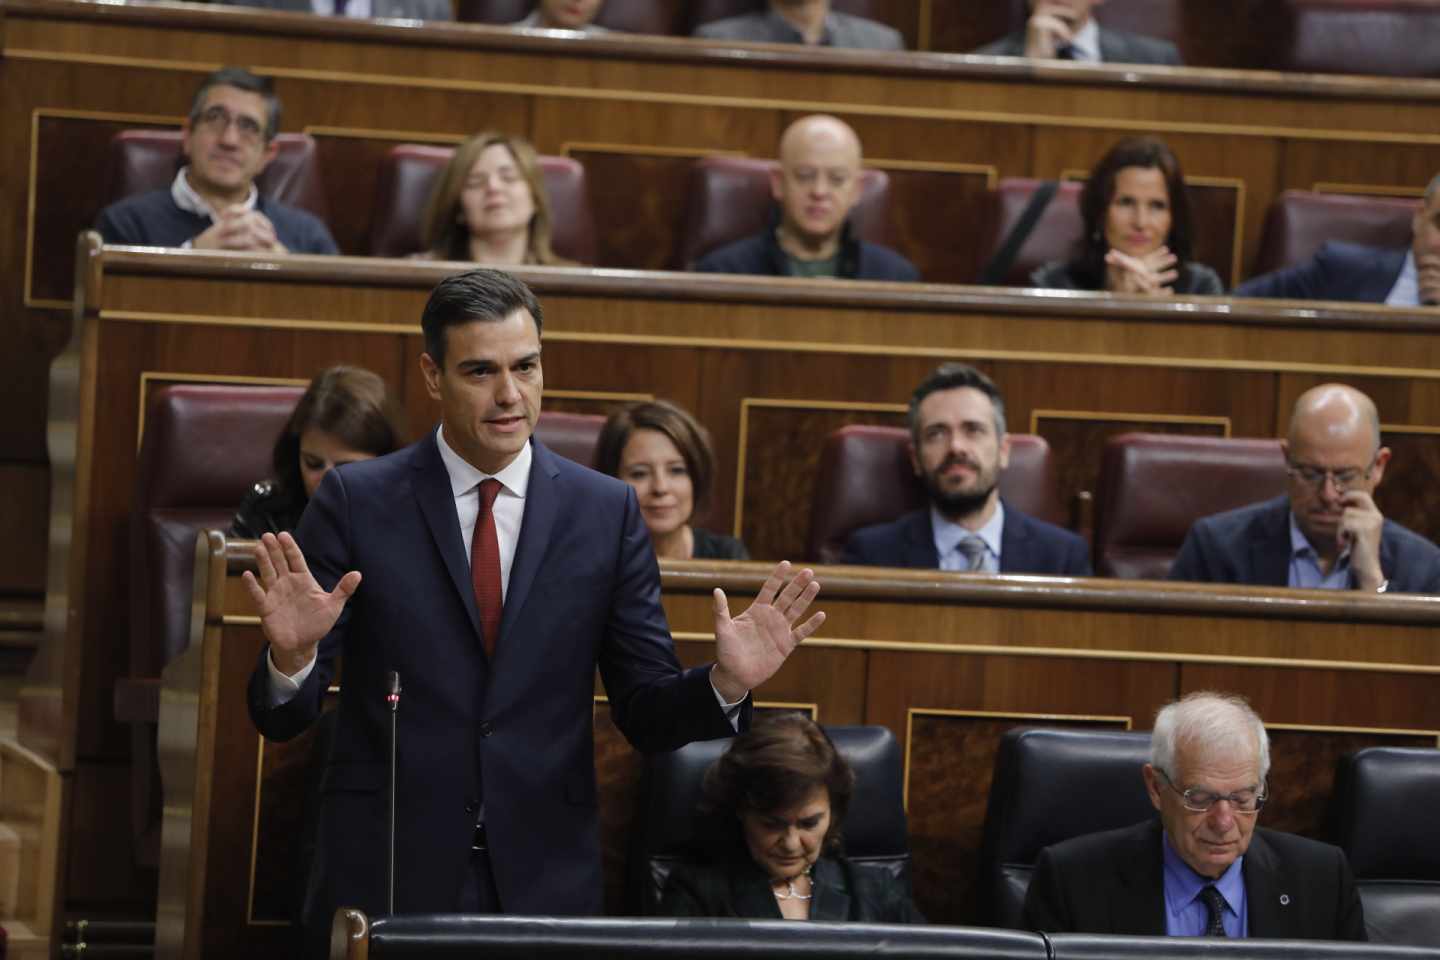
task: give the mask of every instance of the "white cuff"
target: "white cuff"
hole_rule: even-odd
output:
[[[266,661],[270,682],[270,706],[275,707],[285,704],[294,698],[309,675],[315,667],[318,657],[311,659],[309,663],[294,675],[287,675],[280,671],[275,664],[271,653],[267,651]]]
[[[727,702],[713,682],[713,671],[716,666],[712,666],[709,676],[712,691],[731,725],[738,733],[739,729],[739,719],[740,709],[749,695],[749,691],[736,702]]]

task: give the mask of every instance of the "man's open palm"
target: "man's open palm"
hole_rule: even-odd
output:
[[[262,628],[271,646],[271,656],[277,668],[288,675],[296,673],[313,659],[316,647],[334,625],[348,600],[361,582],[359,571],[348,571],[331,592],[326,592],[311,575],[300,548],[288,532],[276,536],[266,532],[257,543],[255,556],[260,578],[246,570],[243,580],[259,614]]]
[[[816,631],[826,618],[824,612],[818,612],[802,623],[797,624],[819,592],[821,586],[810,569],[805,569],[788,581],[791,565],[786,560],[777,565],[748,609],[732,619],[724,591],[718,588],[714,592],[714,629],[717,646],[717,667],[712,679],[718,691],[729,701],[734,702],[773,676],[798,644]]]

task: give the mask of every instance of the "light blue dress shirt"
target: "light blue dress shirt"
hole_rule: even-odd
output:
[[[981,572],[999,573],[1000,555],[1004,518],[1003,504],[997,501],[995,512],[986,524],[973,533],[962,526],[949,521],[932,506],[931,516],[934,541],[941,570],[964,572],[968,569],[965,557],[957,548],[961,540],[971,537],[979,538],[986,548],[981,564],[977,569]]]
[[[1227,903],[1221,920],[1228,938],[1248,938],[1248,909],[1243,877],[1243,855],[1235,860],[1220,878],[1214,881],[1201,876],[1185,863],[1171,845],[1167,832],[1163,836],[1162,847],[1164,854],[1163,878],[1167,936],[1204,936],[1210,915],[1205,903],[1199,899],[1200,890],[1213,882]]]
[[[1341,552],[1327,573],[1322,572],[1318,562],[1318,554],[1298,526],[1292,510],[1289,515],[1291,554],[1289,566],[1288,586],[1300,588],[1347,590],[1353,587],[1350,571],[1350,552],[1348,548]]]

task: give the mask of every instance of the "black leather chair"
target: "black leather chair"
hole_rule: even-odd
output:
[[[1434,812],[1440,808],[1440,749],[1373,747],[1343,757],[1338,768],[1334,795],[1339,839],[1357,879],[1371,941],[1440,948],[1440,829]]]
[[[1231,939],[1196,937],[1150,937],[1080,934],[1050,934],[1046,938],[1051,960],[1197,960],[1430,960],[1440,956],[1436,951],[1385,945],[1304,940]]]
[[[694,851],[694,834],[704,772],[727,748],[729,740],[695,742],[677,751],[649,757],[640,791],[640,807],[633,836],[627,885],[627,907],[642,915],[653,915],[670,870]],[[910,889],[910,861],[907,826],[903,803],[903,764],[898,743],[888,728],[877,726],[835,726],[825,730],[856,773],[856,783],[843,829],[846,855],[852,860],[886,866],[906,888]]]
[[[1075,836],[1132,825],[1155,814],[1142,781],[1141,766],[1149,760],[1149,733],[1028,728],[1009,731],[1002,739],[997,755],[982,838],[980,900],[980,918],[998,927],[1021,928],[1023,907],[1036,859],[1043,848]]]
[[[785,920],[580,918],[556,917],[420,915],[369,919],[355,911],[338,913],[332,931],[332,957],[419,960],[441,957],[482,957],[492,960],[514,958],[556,960],[724,960],[785,957],[795,960],[844,960],[881,957],[952,958],[966,960],[1048,960],[1045,939],[1038,934],[956,927],[827,922],[799,923]]]

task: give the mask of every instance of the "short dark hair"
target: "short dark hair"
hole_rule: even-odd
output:
[[[194,96],[189,116],[192,123],[199,118],[208,90],[218,86],[228,86],[259,95],[265,100],[266,114],[265,139],[267,143],[273,139],[279,131],[281,115],[281,103],[275,91],[272,78],[254,75],[243,68],[225,67],[213,72],[203,79]]]
[[[400,445],[404,430],[403,419],[395,399],[380,376],[366,369],[350,366],[333,366],[323,370],[314,377],[276,440],[272,453],[273,478],[282,493],[301,503],[306,500],[300,467],[300,437],[307,429],[316,428],[334,436],[350,449],[379,456],[392,452]]]
[[[831,806],[831,824],[825,840],[825,852],[838,853],[841,840],[841,829],[854,785],[854,772],[821,727],[802,713],[784,713],[757,720],[750,730],[735,737],[727,751],[707,770],[702,787],[702,809],[711,815],[738,818],[746,812],[771,813],[802,804],[816,787],[825,786]]]
[[[966,387],[978,390],[990,399],[994,412],[996,436],[1001,438],[1007,433],[1004,399],[998,387],[990,378],[972,366],[956,362],[949,362],[941,365],[917,386],[911,396],[908,411],[908,426],[914,443],[919,444],[919,408],[926,397],[935,392]]]
[[[538,336],[542,330],[543,316],[539,302],[526,284],[506,272],[488,268],[478,268],[443,279],[431,293],[422,316],[421,323],[426,351],[438,367],[444,369],[446,332],[448,328],[476,321],[501,321],[522,308],[533,318]]]
[[[1170,231],[1164,242],[1177,259],[1181,276],[1176,285],[1177,289],[1185,285],[1193,248],[1191,211],[1183,174],[1177,157],[1164,142],[1153,136],[1126,137],[1114,144],[1092,169],[1081,194],[1080,204],[1085,233],[1080,257],[1071,263],[1071,272],[1083,289],[1105,289],[1105,256],[1109,249],[1105,234],[1108,210],[1115,193],[1117,176],[1121,170],[1130,167],[1160,170],[1166,182],[1171,218]]]
[[[655,430],[667,437],[675,446],[684,460],[693,490],[694,512],[700,512],[707,505],[714,479],[714,456],[707,430],[689,413],[675,404],[662,400],[631,403],[614,411],[605,422],[597,441],[594,468],[599,471],[618,478],[624,449],[634,431],[641,429]]]

